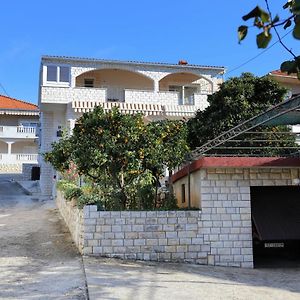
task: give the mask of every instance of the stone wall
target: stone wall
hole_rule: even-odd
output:
[[[106,88],[85,88],[77,87],[77,88],[49,86],[41,86],[41,97],[43,103],[54,103],[67,104],[75,100],[95,101],[99,101],[106,102]]]
[[[191,197],[194,204],[197,197],[198,201],[198,205],[202,210],[202,222],[203,244],[207,246],[209,250],[207,254],[209,264],[224,266],[249,267],[253,267],[252,231],[251,216],[251,186],[283,186],[292,185],[292,180],[298,177],[299,168],[262,167],[258,168],[203,168],[192,173],[190,179],[193,184],[191,191],[192,193]],[[179,204],[181,202],[181,184],[188,185],[186,176],[175,182],[174,187]]]
[[[85,230],[84,253],[88,255],[94,254],[111,257],[116,257],[128,259],[150,260],[161,261],[187,261],[197,263],[207,263],[205,249],[203,249],[203,238],[199,236],[199,229],[202,225],[200,219],[201,215],[200,211],[121,211],[110,212],[96,211],[96,206],[87,206],[85,209]]]
[[[56,204],[63,218],[69,229],[73,239],[80,253],[83,254],[83,249],[84,229],[84,224],[83,211],[73,206],[71,202],[66,202],[62,195],[60,191],[57,191],[56,202]]]
[[[18,181],[22,180],[27,181],[31,180],[31,173],[32,167],[37,166],[39,165],[37,164],[29,164],[23,163],[25,164],[0,164],[0,178],[10,179],[13,180]]]

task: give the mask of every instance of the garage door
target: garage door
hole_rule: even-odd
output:
[[[259,239],[264,241],[285,240],[300,240],[300,186],[289,186],[271,187],[267,187],[251,187],[251,204],[252,220],[256,228]]]

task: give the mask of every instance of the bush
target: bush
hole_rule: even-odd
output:
[[[71,201],[73,199],[77,199],[83,194],[82,190],[78,187],[70,187],[72,188],[67,188],[64,192],[65,199],[69,201]]]
[[[57,183],[57,189],[63,192],[64,192],[68,189],[72,188],[76,188],[77,186],[76,184],[72,183],[67,180],[59,180]]]
[[[78,208],[82,209],[85,205],[93,205],[91,204],[97,205],[97,210],[104,210],[104,206],[102,201],[101,201],[97,195],[93,194],[89,195],[83,194],[77,198],[77,204]]]

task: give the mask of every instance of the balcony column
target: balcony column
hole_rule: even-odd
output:
[[[8,146],[8,153],[6,153],[10,155],[11,153],[12,144],[14,144],[14,142],[6,142]]]
[[[69,124],[68,128],[69,126],[68,130],[68,134],[71,135],[72,135],[74,127],[75,127],[75,124],[76,120],[74,119],[68,119],[68,126]]]
[[[157,93],[159,92],[159,82],[156,78],[154,81],[154,92]]]

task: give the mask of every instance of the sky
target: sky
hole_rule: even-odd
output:
[[[38,80],[41,55],[54,55],[152,62],[176,63],[182,59],[194,64],[226,67],[225,79],[239,75],[243,72],[251,72],[258,76],[280,68],[280,62],[293,58],[278,42],[265,52],[256,47],[255,36],[258,32],[256,28],[251,28],[248,37],[239,45],[237,38],[237,26],[244,24],[241,17],[257,5],[265,7],[265,0],[217,0],[213,1],[189,0],[154,0],[148,1],[138,0],[112,0],[108,1],[96,0],[83,1],[73,0],[12,0],[1,2],[0,33],[0,94],[7,94],[11,97],[37,104],[38,94]],[[269,0],[272,12],[283,18],[285,14],[281,7],[287,0]],[[284,40],[288,47],[299,54],[300,41],[294,40],[289,33]],[[274,34],[271,45],[278,40]],[[288,32],[282,30],[279,34],[283,35]],[[251,62],[244,64],[253,58]]]

